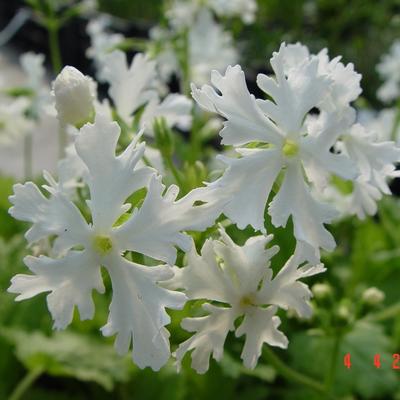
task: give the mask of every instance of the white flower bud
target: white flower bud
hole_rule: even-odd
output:
[[[78,128],[82,127],[85,123],[94,121],[94,99],[95,85],[93,81],[90,77],[83,75],[80,71],[75,68],[70,66],[65,66],[57,77],[53,84],[53,91],[55,99],[55,107],[57,111],[59,122],[72,125]]]
[[[385,294],[382,291],[375,287],[370,287],[363,292],[362,297],[363,302],[369,305],[373,306],[382,303],[385,298]]]
[[[331,286],[325,283],[317,283],[313,285],[311,289],[316,299],[322,300],[328,298],[332,293],[332,291]]]

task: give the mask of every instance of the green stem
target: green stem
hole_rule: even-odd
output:
[[[181,92],[190,98],[190,53],[189,34],[188,30],[185,30],[182,35],[183,47],[182,52],[183,52],[181,60]]]
[[[59,144],[59,159],[61,159],[65,157],[65,149],[67,145],[67,137],[66,126],[60,122],[58,130]]]
[[[396,317],[400,315],[400,303],[396,303],[379,312],[367,315],[364,320],[381,321],[382,321]]]
[[[61,71],[62,67],[62,62],[60,49],[59,42],[59,28],[58,24],[56,20],[51,20],[47,26],[48,31],[49,47],[51,60],[54,74],[57,75]]]
[[[24,171],[25,181],[29,180],[32,178],[33,172],[33,163],[32,158],[33,154],[33,147],[32,136],[31,132],[28,132],[25,137],[24,142]]]
[[[36,369],[30,370],[25,376],[18,384],[15,388],[11,395],[10,394],[9,400],[20,400],[22,397],[29,389],[34,383],[41,375],[43,371],[40,367]]]
[[[170,170],[173,175],[176,182],[180,188],[182,191],[184,187],[184,183],[182,180],[178,170],[177,169],[171,158],[172,157],[166,156],[163,157],[167,168]]]
[[[336,334],[334,340],[333,350],[332,350],[330,367],[326,376],[325,383],[325,389],[328,397],[331,393],[332,389],[335,379],[336,375],[336,369],[339,352],[341,338],[340,335]]]
[[[285,378],[292,381],[303,385],[313,389],[318,392],[325,393],[325,389],[324,385],[305,375],[299,372],[294,370],[288,366],[266,345],[263,353],[272,366]]]
[[[391,133],[390,140],[392,140],[396,142],[398,138],[395,137],[396,135],[397,130],[400,124],[400,99],[397,104],[397,113],[396,111],[393,127]]]

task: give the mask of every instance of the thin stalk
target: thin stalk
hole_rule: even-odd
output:
[[[324,385],[309,377],[295,370],[288,366],[267,346],[265,346],[264,354],[266,358],[270,363],[282,376],[291,381],[295,382],[313,389],[318,392],[326,394],[326,391]],[[328,398],[332,399],[330,394]]]
[[[340,335],[336,334],[334,340],[333,350],[332,350],[330,366],[325,380],[325,389],[328,396],[331,394],[332,388],[335,380],[336,374],[336,369],[339,352],[341,338]]]
[[[10,394],[9,400],[20,400],[22,397],[29,389],[34,383],[41,375],[43,371],[40,367],[36,369],[30,370],[25,376],[18,384],[15,388],[11,395]]]
[[[54,74],[57,75],[61,71],[62,67],[62,61],[59,42],[59,27],[57,21],[52,20],[48,23],[47,27],[48,33],[49,47],[51,60]]]
[[[185,30],[182,35],[183,45],[183,55],[181,61],[181,89],[182,93],[189,97],[190,97],[190,61],[189,34],[188,30]]]
[[[32,178],[33,174],[33,141],[32,134],[33,133],[29,132],[25,135],[24,142],[24,173],[25,181],[29,180]]]
[[[67,145],[67,135],[66,128],[64,124],[60,123],[58,128],[59,150],[59,159],[60,159],[64,158],[65,154],[65,149]]]
[[[184,187],[184,183],[181,178],[179,172],[176,167],[171,158],[172,157],[166,156],[165,155],[164,160],[166,166],[171,172],[173,175],[176,182],[181,189],[182,191]]]
[[[394,304],[379,312],[373,313],[370,314],[365,317],[364,320],[369,320],[379,322],[377,321],[382,321],[396,317],[400,315],[400,302]]]

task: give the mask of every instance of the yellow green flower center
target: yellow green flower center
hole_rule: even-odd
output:
[[[292,141],[294,140],[286,139],[284,144],[282,148],[282,151],[285,156],[290,157],[297,155],[297,154],[299,150],[299,146],[296,142]]]
[[[104,256],[110,252],[113,246],[111,239],[107,236],[103,236],[99,235],[94,237],[94,247],[97,252]]]
[[[245,295],[247,296],[243,296],[240,301],[240,305],[243,307],[254,306],[254,300],[251,295]]]

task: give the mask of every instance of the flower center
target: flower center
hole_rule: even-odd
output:
[[[285,156],[290,157],[297,155],[297,154],[299,150],[299,146],[296,142],[292,141],[294,140],[286,139],[282,148],[282,151]]]
[[[107,236],[103,236],[99,235],[100,236],[95,236],[93,241],[95,250],[99,253],[104,256],[110,252],[113,246],[111,239]]]
[[[240,306],[245,307],[254,306],[254,300],[251,295],[246,295],[242,297],[240,301]]]

